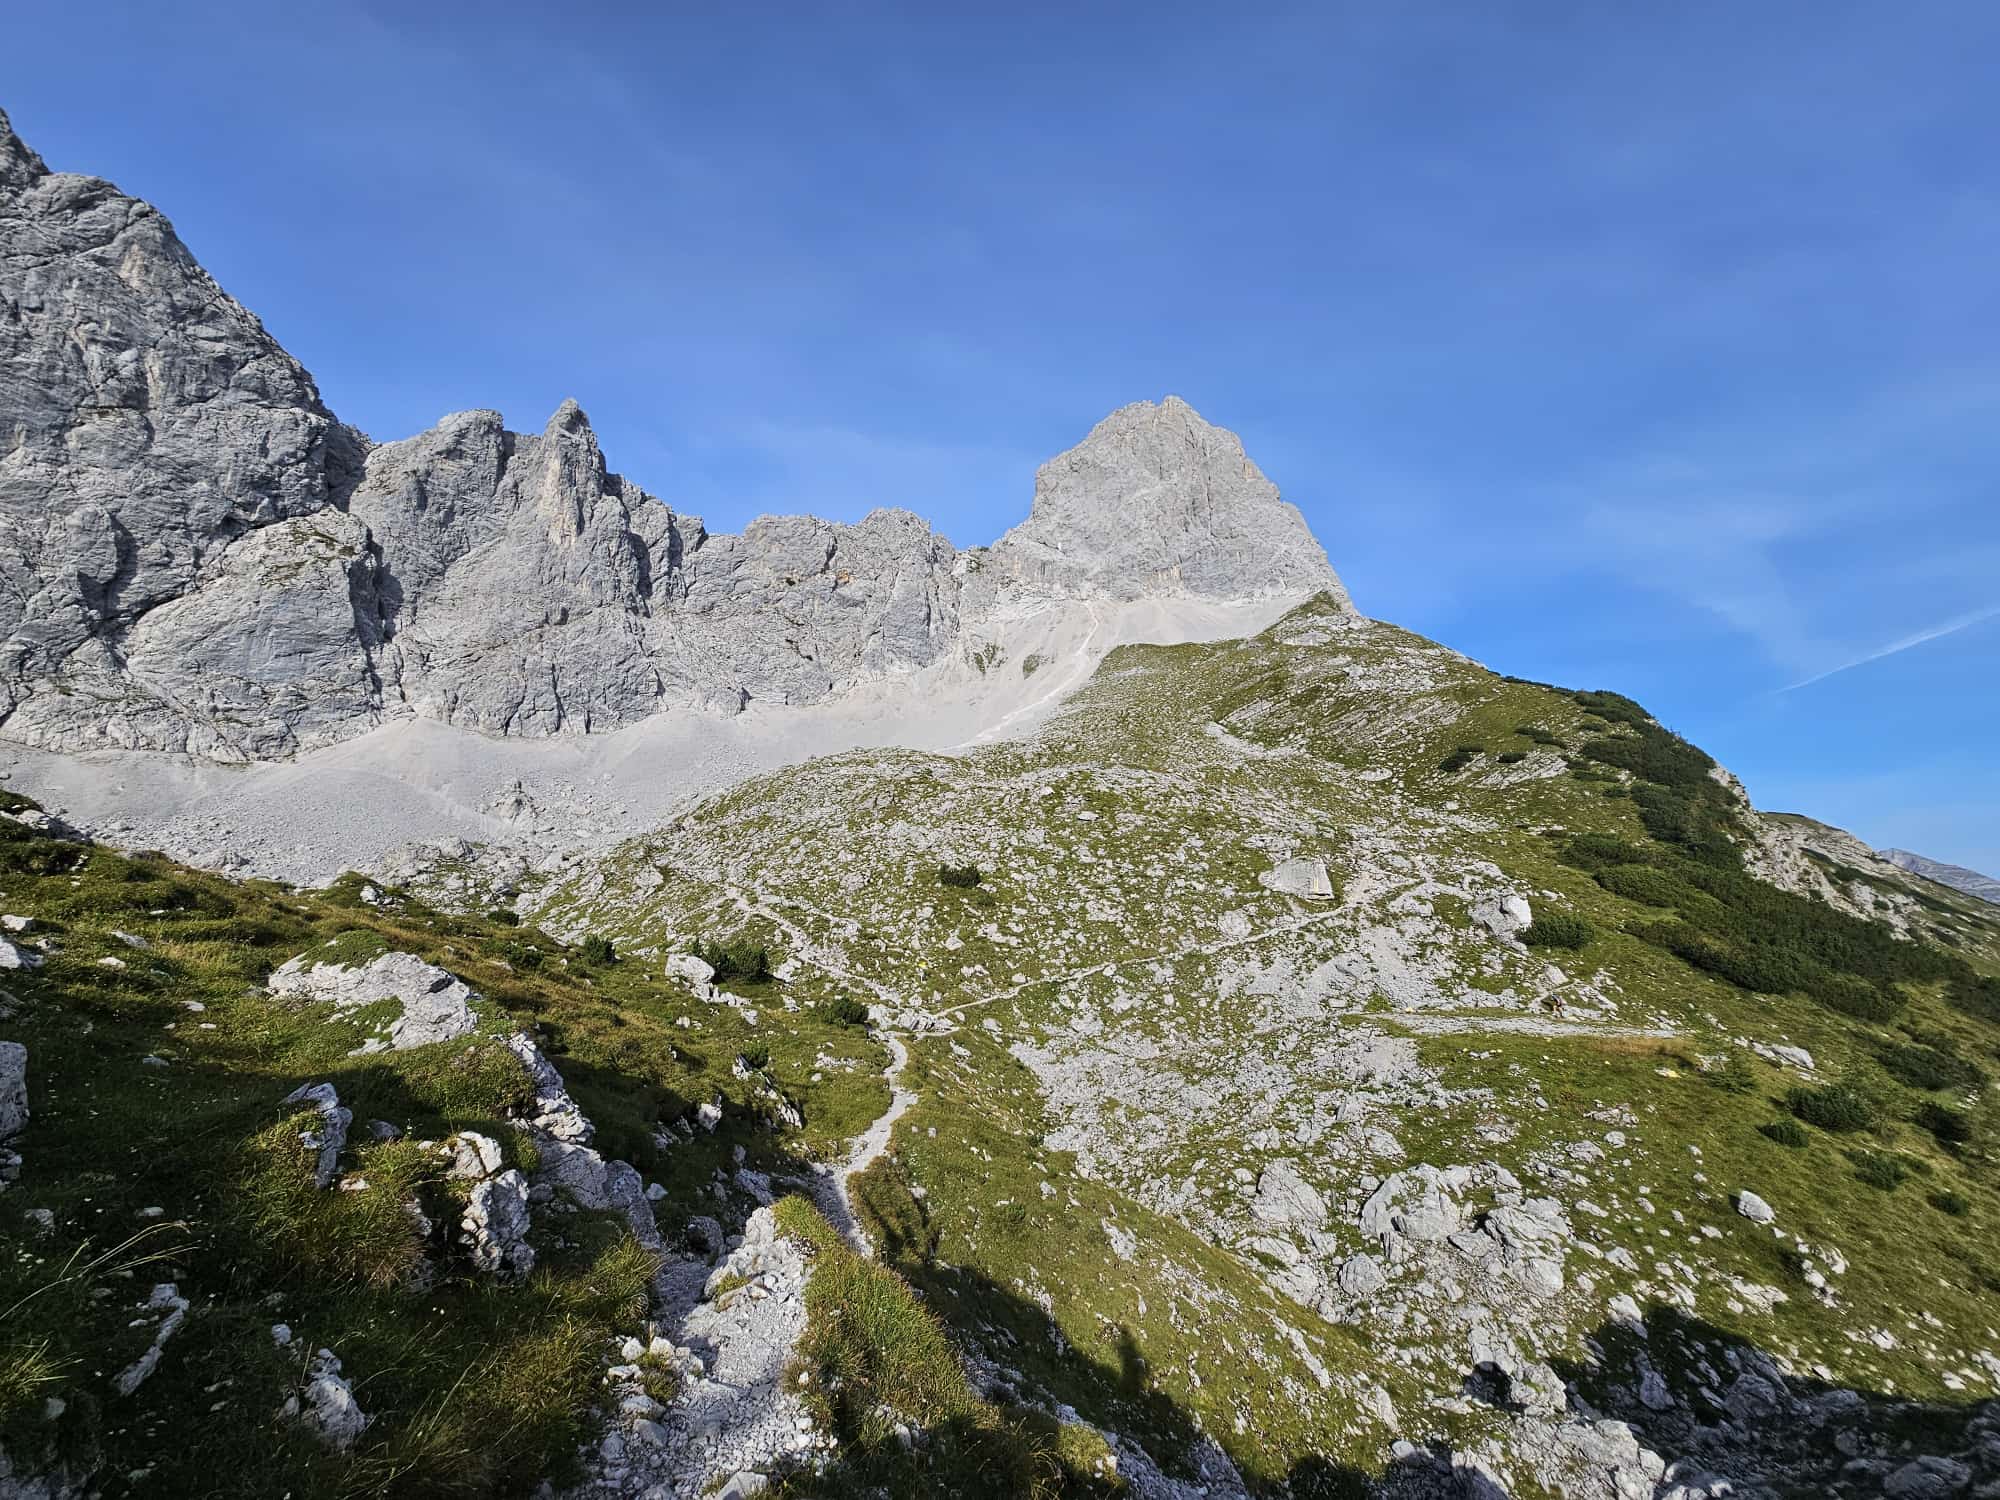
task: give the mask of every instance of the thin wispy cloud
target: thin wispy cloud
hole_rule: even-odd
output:
[[[2000,604],[1971,612],[1940,624],[1902,637],[1878,649],[1865,653],[1777,690],[1781,693],[1790,693],[1858,667],[1884,659],[1922,645],[1960,632],[2000,615]]]

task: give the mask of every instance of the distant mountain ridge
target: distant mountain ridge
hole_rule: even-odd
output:
[[[309,374],[199,267],[159,212],[99,179],[51,172],[0,117],[0,429],[11,436],[0,466],[0,735],[41,749],[158,748],[225,760],[282,758],[405,717],[431,718],[491,735],[540,737],[612,730],[674,707],[733,713],[753,701],[801,705],[955,660],[969,667],[1014,618],[1056,606],[1161,599],[1232,603],[1346,593],[1303,519],[1226,433],[1174,397],[1122,407],[1039,472],[1031,515],[992,547],[960,550],[909,511],[878,510],[852,526],[802,516],[762,517],[738,536],[720,535],[609,471],[582,408],[567,400],[538,435],[509,432],[497,411],[460,412],[405,440],[376,445],[326,408]]]
[[[1891,848],[1878,851],[1880,857],[1902,869],[1988,902],[2000,904],[2000,879],[1960,866],[1939,861],[1902,849]]]

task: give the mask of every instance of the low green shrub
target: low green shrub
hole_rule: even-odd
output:
[[[1438,770],[1446,774],[1454,774],[1472,763],[1480,754],[1484,753],[1484,746],[1477,744],[1461,744],[1439,762]]]
[[[770,976],[769,952],[766,946],[749,939],[739,939],[727,942],[706,942],[697,946],[696,955],[712,968],[717,979],[736,979],[756,982]]]
[[[834,1024],[846,1026],[861,1026],[867,1024],[869,1013],[867,1005],[849,996],[837,995],[828,999],[822,1006],[822,1013]]]
[[[1862,1020],[1881,1023],[1894,1019],[1907,1006],[1907,999],[1894,985],[1885,981],[1872,982],[1840,974],[1811,975],[1802,987],[1816,1000],[1830,1009]]]
[[[1580,755],[1597,763],[1630,772],[1634,777],[1665,787],[1693,791],[1716,785],[1708,776],[1715,762],[1691,743],[1656,728],[1634,735],[1600,735],[1584,742],[1579,748]]]
[[[1705,1070],[1703,1075],[1710,1083],[1729,1092],[1743,1094],[1754,1092],[1758,1085],[1758,1076],[1746,1053],[1739,1050],[1731,1050],[1722,1061],[1712,1068]]]
[[[615,947],[610,939],[595,934],[585,938],[578,950],[579,956],[585,964],[595,967],[606,967],[618,962]]]
[[[1562,911],[1547,911],[1539,915],[1521,934],[1522,942],[1532,947],[1572,950],[1584,948],[1596,936],[1589,923],[1580,917]]]
[[[1624,695],[1604,690],[1578,690],[1569,695],[1581,708],[1603,720],[1623,724],[1633,728],[1641,728],[1651,723],[1651,717],[1641,705]]]
[[[1973,1135],[1972,1119],[1966,1112],[1933,1102],[1925,1102],[1918,1111],[1914,1121],[1930,1133],[1942,1144],[1953,1146],[1969,1143]]]
[[[1877,1057],[1885,1070],[1909,1087],[1927,1090],[1960,1089],[1970,1088],[1985,1082],[1982,1070],[1952,1049],[1919,1044],[1895,1044],[1885,1048]]]
[[[1878,1115],[1873,1103],[1857,1090],[1846,1084],[1832,1084],[1816,1088],[1794,1087],[1785,1096],[1785,1105],[1797,1118],[1828,1132],[1847,1133],[1868,1129],[1876,1123]]]
[[[747,1045],[741,1050],[740,1059],[747,1068],[754,1072],[762,1072],[770,1066],[771,1054],[768,1044],[756,1042]]]
[[[485,913],[485,919],[489,922],[499,926],[516,927],[520,925],[519,915],[513,910],[506,908],[495,908]]]
[[[1865,1184],[1886,1192],[1895,1191],[1909,1177],[1909,1168],[1901,1158],[1891,1154],[1879,1152],[1858,1152],[1853,1157],[1857,1178]]]
[[[1951,1189],[1935,1190],[1927,1195],[1927,1202],[1934,1208],[1952,1217],[1964,1217],[1970,1213],[1970,1202],[1963,1194]]]
[[[952,888],[967,889],[979,886],[982,882],[982,874],[976,865],[952,866],[947,865],[939,867],[938,878],[940,885]]]
[[[1637,864],[1620,864],[1599,870],[1596,875],[1597,883],[1612,894],[1655,907],[1673,907],[1689,900],[1694,893],[1667,871],[1649,865]]]
[[[1779,1145],[1792,1149],[1803,1149],[1809,1144],[1810,1138],[1806,1132],[1794,1119],[1779,1119],[1758,1127],[1761,1134]]]
[[[1514,765],[1524,762],[1528,757],[1528,753],[1524,751],[1507,751],[1496,756],[1496,761],[1503,765]]]
[[[1563,862],[1577,868],[1594,872],[1616,866],[1639,866],[1651,863],[1648,849],[1609,834],[1585,833],[1571,837],[1560,856]]]
[[[1954,980],[1947,993],[1948,1002],[1964,1013],[2000,1025],[2000,978],[1975,976],[1969,973],[1960,973]]]

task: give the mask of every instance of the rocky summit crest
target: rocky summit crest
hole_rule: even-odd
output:
[[[1345,601],[1345,591],[1303,519],[1247,456],[1237,435],[1206,423],[1186,402],[1170,394],[1162,403],[1140,402],[1121,408],[1100,422],[1081,444],[1044,464],[1038,473],[1030,517],[1003,537],[993,550],[1024,585],[1059,594],[1099,593],[1118,599],[1177,594],[1230,599],[1328,591]]]
[[[222,759],[282,758],[405,717],[433,718],[495,735],[575,734],[620,727],[664,710],[818,703],[865,683],[971,660],[1021,607],[1160,599],[1231,602],[1345,592],[1301,518],[1245,456],[1239,441],[1175,398],[1122,408],[1039,474],[1031,517],[991,548],[964,553],[907,513],[878,512],[851,526],[800,516],[762,518],[739,536],[719,535],[608,470],[582,407],[566,400],[538,436],[510,432],[494,411],[459,412],[416,437],[374,446],[327,410],[307,372],[207,276],[156,210],[97,179],[52,173],[9,129],[0,128],[0,428],[10,434],[0,487],[0,735],[43,749],[160,748]]]

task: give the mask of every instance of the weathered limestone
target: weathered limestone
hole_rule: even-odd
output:
[[[310,1152],[316,1153],[314,1175],[316,1185],[323,1189],[330,1187],[338,1174],[338,1159],[346,1144],[353,1113],[339,1104],[337,1092],[331,1083],[322,1082],[302,1086],[286,1096],[283,1103],[287,1105],[310,1105],[320,1114],[320,1124],[299,1133],[301,1144]]]
[[[971,652],[971,626],[1050,602],[1184,598],[1225,603],[1344,590],[1303,520],[1244,454],[1240,442],[1175,398],[1123,407],[1039,473],[1030,517],[993,547],[962,554],[915,514],[879,509],[851,526],[800,516],[762,517],[738,536],[716,534],[608,470],[583,409],[566,400],[537,435],[508,432],[496,411],[456,412],[425,433],[375,447],[327,411],[306,372],[203,272],[158,212],[97,179],[50,172],[0,118],[0,329],[0,731],[42,749],[159,748],[227,760],[282,758],[412,714],[496,735],[541,736],[612,730],[667,708],[735,712],[751,701],[803,705]]]
[[[25,1128],[30,1114],[27,1087],[28,1052],[24,1045],[10,1041],[0,1041],[0,1142],[10,1138]]]
[[[308,1003],[327,1003],[341,1016],[387,1001],[399,1002],[400,1012],[387,1023],[386,1035],[371,1036],[355,1051],[362,1053],[400,1050],[469,1035],[478,1027],[473,1005],[481,997],[459,978],[408,953],[388,952],[361,966],[316,962],[311,954],[297,956],[273,972],[266,986],[275,995]]]

